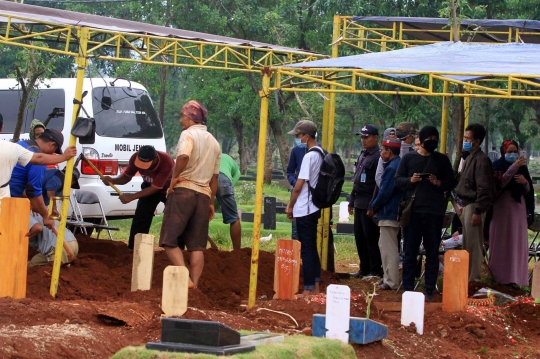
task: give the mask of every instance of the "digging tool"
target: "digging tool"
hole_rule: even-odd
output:
[[[88,164],[99,176],[102,180],[104,180],[104,176],[103,175],[92,162],[85,157],[84,154],[81,153],[80,158]],[[111,186],[120,196],[124,194],[112,183],[108,181],[109,186]]]

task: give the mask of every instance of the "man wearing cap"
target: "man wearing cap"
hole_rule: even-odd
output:
[[[132,155],[126,168],[120,176],[113,178],[105,175],[102,180],[105,185],[113,184],[117,185],[121,185],[129,183],[135,175],[139,172],[143,180],[141,187],[141,191],[131,194],[123,194],[119,198],[124,205],[134,200],[138,200],[134,217],[132,221],[128,243],[128,248],[133,250],[135,235],[139,233],[148,234],[156,208],[160,202],[166,203],[166,192],[170,185],[174,162],[167,153],[155,150],[153,146],[146,145],[141,147],[138,152]]]
[[[55,168],[47,168],[44,174],[43,183],[43,190],[42,194],[45,206],[49,207],[50,199],[55,196],[61,196],[62,194],[63,187],[66,169],[65,168],[61,171]],[[78,181],[80,177],[80,173],[78,169],[74,167],[72,176],[71,187],[73,189],[81,189]],[[56,206],[56,200],[53,200],[52,205],[52,216],[56,218],[59,214]]]
[[[402,141],[400,154],[400,158],[403,158],[405,154],[409,153],[414,151],[413,145],[415,138],[418,133],[416,126],[412,123],[408,122],[400,122],[396,128],[396,137]]]
[[[382,177],[384,169],[384,161],[382,156],[381,156],[378,161],[375,178],[377,188],[380,187]],[[390,138],[396,138],[395,133],[395,128],[390,127],[386,129],[383,134],[383,139]]]
[[[49,228],[54,227],[54,221],[49,217],[47,208],[43,198],[43,180],[46,166],[30,164],[25,167],[19,164],[13,170],[11,178],[9,182],[11,197],[20,197],[26,196],[30,200],[33,211],[41,215],[43,219],[43,224]],[[32,152],[41,152],[47,154],[57,154],[62,155],[62,147],[64,139],[62,133],[55,129],[46,129],[39,138],[26,140],[17,142],[19,145]]]
[[[384,162],[384,170],[377,195],[371,204],[374,222],[378,224],[380,231],[379,246],[381,254],[384,276],[377,289],[387,290],[392,289],[397,289],[399,285],[399,261],[398,234],[400,227],[397,220],[399,205],[403,192],[400,188],[395,187],[395,176],[400,160],[399,154],[401,147],[401,143],[398,139],[391,137],[385,137],[382,142],[381,157]]]
[[[379,236],[379,229],[368,215],[369,205],[373,197],[376,184],[375,180],[375,176],[380,153],[380,149],[378,145],[378,129],[373,125],[367,124],[355,135],[360,135],[363,148],[364,148],[356,163],[355,173],[353,181],[353,188],[350,195],[349,208],[349,213],[354,215],[354,225],[355,239],[360,262],[360,271],[350,274],[354,277],[359,278],[366,276],[377,276],[382,277],[383,272],[382,267],[381,256],[378,244]]]
[[[1,207],[1,198],[10,197],[10,189],[9,185],[13,170],[16,166],[18,164],[23,167],[29,164],[36,165],[45,165],[56,164],[68,160],[76,155],[76,150],[75,146],[68,147],[63,155],[59,156],[55,156],[41,153],[35,153],[18,144],[7,141],[0,141],[0,209]],[[3,129],[3,117],[0,113],[0,134]]]
[[[404,247],[403,274],[403,287],[405,291],[413,291],[415,286],[415,278],[418,253],[422,242],[426,252],[425,273],[425,295],[427,301],[431,301],[437,280],[439,266],[438,253],[444,216],[446,211],[448,202],[445,193],[455,187],[456,183],[451,164],[447,156],[436,151],[439,139],[439,132],[434,126],[424,126],[419,134],[420,146],[417,152],[413,152],[401,158],[395,179],[396,186],[404,191],[404,200],[414,199],[411,214],[410,223],[403,227]]]
[[[293,190],[290,201],[286,209],[286,213],[288,218],[297,222],[297,227],[298,239],[301,243],[301,253],[304,284],[304,290],[303,295],[314,294],[319,293],[319,284],[321,280],[321,264],[316,245],[317,241],[317,227],[321,212],[319,208],[314,205],[310,193],[309,187],[315,188],[319,178],[320,169],[323,162],[324,152],[321,148],[317,146],[316,137],[317,129],[314,123],[308,120],[298,121],[293,130],[287,133],[296,137],[302,144],[306,144],[308,151],[303,158],[301,166],[296,183]]]
[[[168,257],[174,266],[185,266],[184,258],[179,245],[185,245],[190,253],[190,271],[191,287],[197,287],[204,265],[204,251],[207,243],[209,222],[214,216],[214,200],[217,190],[220,169],[221,149],[218,142],[207,130],[206,124],[208,113],[206,108],[200,102],[192,100],[188,102],[182,107],[180,121],[182,131],[178,142],[176,163],[168,193],[168,197],[162,224],[159,245],[165,248]]]

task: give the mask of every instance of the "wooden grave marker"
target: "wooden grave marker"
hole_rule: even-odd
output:
[[[189,275],[189,270],[184,266],[167,266],[164,271],[163,280],[162,303],[162,310],[167,317],[181,317],[187,310],[188,295]]]
[[[274,299],[287,299],[291,300],[296,298],[295,295],[298,291],[299,284],[300,264],[300,257],[301,243],[296,240],[278,239],[277,244],[275,261],[274,280]]]
[[[539,261],[535,263],[533,271],[533,275],[531,289],[531,295],[535,300],[539,300],[540,298],[540,261]]]
[[[443,294],[443,301],[442,310],[446,312],[463,312],[467,303],[468,293],[469,263],[469,253],[465,250],[448,250],[444,256],[444,271]]]
[[[155,239],[154,235],[138,233],[135,236],[131,286],[131,291],[144,290],[150,290],[151,288],[153,270],[154,254],[154,243]]]
[[[402,301],[401,320],[401,324],[408,327],[411,323],[415,324],[417,333],[423,335],[425,301],[425,297],[423,293],[410,291],[403,292]]]
[[[25,236],[29,232],[30,214],[30,203],[28,199],[24,198],[8,198],[1,199],[0,228],[0,297],[4,297],[8,296],[14,299],[19,299],[27,297],[26,296],[28,257],[28,248],[29,238]]]
[[[326,315],[326,321],[325,326],[327,330],[326,334],[326,338],[333,339],[337,339],[345,343],[349,342],[350,311],[350,287],[343,285],[329,285],[327,288]]]

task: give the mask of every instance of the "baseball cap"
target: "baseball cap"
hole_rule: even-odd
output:
[[[147,169],[151,167],[153,160],[157,157],[157,153],[154,147],[149,145],[145,145],[140,148],[135,159],[135,166],[140,169]]]
[[[379,131],[378,131],[377,127],[371,124],[365,124],[360,131],[355,134],[363,137],[367,137],[371,135],[379,135]]]
[[[385,138],[391,135],[391,131],[392,133],[393,131],[395,136],[396,129],[392,127],[388,128],[383,132],[383,137]]]
[[[315,124],[311,121],[307,120],[299,120],[293,129],[287,133],[290,135],[307,134],[311,136],[311,137],[315,137],[317,133],[317,128]]]
[[[396,135],[398,138],[402,138],[407,136],[410,135],[414,135],[418,134],[418,130],[415,124],[414,124],[410,122],[402,122],[397,125],[396,130]]]
[[[42,140],[45,137],[53,141],[57,146],[56,154],[62,154],[62,148],[64,140],[64,136],[63,135],[59,130],[53,129],[45,129],[41,136]]]
[[[382,146],[386,147],[395,148],[401,148],[401,141],[397,139],[388,137],[386,138],[384,138],[382,142]]]

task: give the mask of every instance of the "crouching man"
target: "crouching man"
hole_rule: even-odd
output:
[[[30,227],[29,232],[27,235],[30,239],[28,245],[39,252],[28,262],[28,267],[44,265],[54,261],[57,238],[56,229],[52,230],[43,225],[43,218],[39,215],[36,216],[30,215]],[[70,263],[75,260],[79,250],[78,242],[72,232],[66,228],[64,238],[64,243],[62,257],[62,264]],[[55,220],[55,227],[59,227],[59,222]]]

